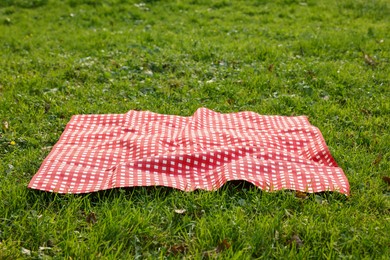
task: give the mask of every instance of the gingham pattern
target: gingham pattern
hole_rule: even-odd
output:
[[[221,114],[201,107],[190,117],[158,114],[146,111],[130,111],[126,114],[82,115],[73,116],[57,144],[53,148],[30,183],[29,188],[61,193],[85,193],[120,187],[143,186],[166,186],[188,191],[197,189],[216,190],[229,180],[245,180],[267,191],[287,189],[309,192],[336,191],[349,195],[349,186],[347,178],[331,156],[319,129],[311,125],[306,117],[262,116],[252,112]]]

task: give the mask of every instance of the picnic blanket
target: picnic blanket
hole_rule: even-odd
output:
[[[311,125],[305,116],[288,117],[284,116],[265,116],[250,112],[243,112],[223,114],[204,108],[200,108],[190,117],[159,114],[147,111],[130,111],[124,114],[76,115],[71,118],[59,140],[52,149],[29,184],[28,188],[60,193],[85,193],[121,187],[144,186],[167,186],[186,191],[192,191],[196,189],[214,190],[219,188],[228,181],[237,180],[245,180],[266,191],[272,191],[284,189],[308,192],[336,191],[349,195],[349,183],[344,173],[332,157],[319,129]]]

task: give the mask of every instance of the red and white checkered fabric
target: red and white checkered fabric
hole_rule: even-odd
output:
[[[60,193],[85,193],[120,187],[143,186],[166,186],[188,191],[197,189],[216,190],[229,180],[245,180],[267,191],[287,189],[309,192],[336,191],[349,195],[349,186],[347,178],[332,157],[318,128],[311,125],[306,117],[262,116],[252,112],[221,114],[201,107],[190,117],[158,114],[146,111],[130,111],[125,114],[77,115],[72,117],[64,132],[29,184],[29,188]]]

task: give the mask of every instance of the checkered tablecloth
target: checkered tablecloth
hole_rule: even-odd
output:
[[[145,186],[166,186],[188,191],[197,189],[216,190],[229,180],[245,180],[267,191],[286,189],[307,192],[336,191],[349,195],[349,186],[347,178],[332,157],[318,128],[311,125],[306,117],[264,116],[251,112],[222,114],[201,107],[191,117],[159,114],[147,111],[130,111],[124,114],[76,115],[71,118],[59,140],[45,160],[29,184],[29,188],[60,193],[85,193],[120,187]]]

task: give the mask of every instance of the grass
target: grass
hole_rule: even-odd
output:
[[[285,0],[269,1],[148,1],[144,3],[116,0],[32,0],[4,0],[0,5],[0,258],[63,258],[67,259],[156,258],[225,258],[230,259],[269,258],[315,259],[356,258],[386,259],[390,254],[390,187],[380,178],[390,174],[390,140],[389,133],[390,111],[390,5],[386,0],[304,1]],[[344,170],[351,184],[351,196],[347,198],[337,193],[312,194],[305,200],[288,191],[268,193],[243,185],[228,184],[216,192],[199,191],[186,193],[161,187],[120,189],[80,196],[50,194],[26,189],[27,184],[55,143],[73,114],[122,113],[132,109],[149,110],[160,113],[190,115],[201,105],[220,112],[252,111],[262,114],[307,115],[312,123],[320,128],[335,159]]]

